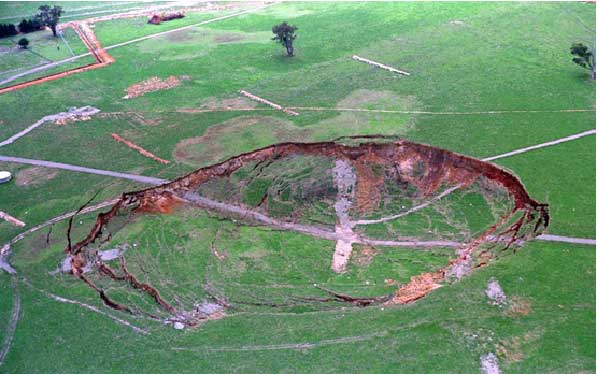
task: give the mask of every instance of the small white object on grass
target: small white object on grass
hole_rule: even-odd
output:
[[[11,180],[12,176],[12,175],[10,172],[6,171],[0,171],[0,184],[3,183],[9,182]]]

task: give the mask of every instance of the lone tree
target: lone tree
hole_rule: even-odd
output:
[[[56,27],[59,21],[59,19],[62,13],[62,7],[55,5],[51,7],[48,5],[42,5],[38,8],[40,12],[36,16],[39,21],[41,25],[50,27],[55,38],[57,36]]]
[[[572,60],[577,64],[584,68],[591,70],[591,76],[592,80],[596,80],[595,63],[595,56],[594,51],[591,51],[588,47],[581,43],[576,43],[571,46],[570,51],[572,55],[576,56]]]
[[[29,42],[27,38],[21,38],[18,42],[17,44],[23,49],[27,49],[28,48]]]
[[[293,42],[296,38],[296,30],[298,30],[298,27],[290,25],[285,21],[281,24],[273,26],[272,31],[276,36],[271,40],[278,41],[285,46],[288,56],[293,56],[294,50],[293,46]]]

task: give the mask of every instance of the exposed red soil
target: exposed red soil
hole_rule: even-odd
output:
[[[360,265],[361,266],[367,266],[372,262],[374,258],[378,253],[378,252],[374,247],[370,246],[363,246],[354,260],[356,264]]]
[[[133,149],[137,151],[142,155],[149,158],[154,160],[163,164],[168,164],[170,161],[163,159],[159,157],[139,146],[131,142],[124,139],[117,134],[116,133],[112,133],[111,135],[113,139],[124,144]]]
[[[409,283],[399,288],[392,299],[387,304],[405,304],[413,302],[423,297],[433,290],[442,286],[439,284],[444,278],[443,272],[439,272],[429,273],[425,273],[412,277]]]
[[[384,180],[384,173],[377,173],[372,169],[376,166],[365,162],[359,161],[353,163],[356,171],[357,180],[355,198],[357,212],[367,213],[373,210],[378,206],[382,196]],[[382,166],[378,164],[377,166]]]
[[[165,191],[165,192],[156,197],[152,199],[145,199],[141,201],[139,205],[135,210],[139,213],[155,213],[168,214],[172,213],[175,208],[180,205],[186,202],[169,191]]]
[[[170,76],[164,80],[156,76],[148,79],[142,82],[133,85],[126,89],[127,94],[124,98],[128,99],[142,96],[147,93],[160,90],[164,90],[173,88],[181,84],[181,78],[174,76]]]
[[[480,177],[486,178],[506,189],[514,202],[514,207],[495,224],[470,243],[466,244],[459,252],[459,257],[451,261],[449,265],[431,273],[425,273],[412,277],[409,283],[399,288],[390,300],[386,297],[366,299],[352,298],[348,296],[335,294],[333,300],[340,300],[363,306],[381,302],[392,304],[410,303],[424,296],[440,285],[451,267],[468,260],[480,245],[495,237],[505,239],[507,248],[524,234],[520,232],[523,225],[532,226],[532,232],[538,232],[549,224],[547,206],[531,198],[518,178],[493,164],[432,147],[403,140],[391,142],[369,142],[351,145],[334,142],[304,143],[281,143],[236,156],[214,165],[202,168],[161,186],[125,193],[109,212],[100,214],[93,228],[86,238],[66,249],[71,256],[77,256],[88,246],[100,239],[104,226],[122,209],[132,209],[138,212],[170,212],[175,205],[184,203],[180,197],[188,191],[197,189],[202,184],[215,177],[226,177],[249,163],[280,159],[295,155],[320,156],[345,160],[354,165],[367,163],[383,165],[398,165],[401,170],[401,176],[407,178],[425,194],[431,194],[443,185],[468,185]],[[520,217],[507,229],[497,235],[493,235],[510,221],[514,215],[521,212]],[[384,136],[366,136],[353,139],[376,139]],[[82,269],[82,264],[73,264],[73,268]],[[107,295],[99,293],[105,303]],[[479,262],[475,267],[485,266]],[[380,184],[373,182],[372,186]]]

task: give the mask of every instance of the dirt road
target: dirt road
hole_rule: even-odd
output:
[[[157,178],[124,173],[78,166],[64,163],[49,161],[7,156],[0,156],[0,161],[34,165],[43,167],[67,170],[72,171],[113,177],[126,179],[141,183],[155,185],[160,185],[168,182],[168,180]]]

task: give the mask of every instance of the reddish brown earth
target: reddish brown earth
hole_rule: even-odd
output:
[[[482,176],[506,189],[514,203],[514,207],[492,226],[470,243],[463,243],[458,256],[446,266],[434,272],[413,276],[408,284],[400,286],[392,297],[366,298],[356,298],[330,292],[335,298],[320,301],[339,301],[364,306],[375,303],[400,304],[410,303],[423,297],[441,284],[448,276],[451,268],[470,260],[473,268],[485,266],[483,254],[487,258],[489,252],[484,251],[473,260],[473,255],[480,251],[479,246],[491,240],[506,249],[518,240],[530,237],[521,228],[529,226],[531,235],[540,231],[549,224],[547,206],[531,198],[518,178],[493,164],[432,147],[403,140],[389,142],[367,142],[351,145],[334,142],[304,143],[280,143],[236,156],[214,165],[202,168],[161,186],[125,193],[110,211],[99,215],[93,228],[83,240],[68,246],[65,250],[73,257],[72,272],[98,292],[104,303],[117,309],[131,312],[130,308],[114,303],[104,291],[85,278],[81,270],[85,263],[84,249],[102,239],[102,232],[110,220],[124,210],[140,213],[149,212],[170,213],[177,205],[189,203],[186,197],[204,183],[215,177],[227,177],[240,168],[250,163],[277,160],[296,155],[311,156],[322,156],[338,160],[345,160],[354,166],[364,185],[363,195],[377,200],[377,192],[371,191],[379,188],[381,183],[371,170],[363,165],[398,165],[405,173],[400,176],[419,188],[419,193],[430,196],[444,185],[469,185]],[[112,278],[126,280],[136,288],[155,298],[157,303],[167,311],[171,312],[166,301],[157,299],[159,292],[149,284],[135,285],[132,275],[127,273]],[[352,137],[351,142],[358,139],[389,140],[382,136]],[[103,269],[109,269],[105,264],[101,264]],[[300,229],[309,234],[309,229]],[[260,219],[262,223],[271,221]]]
[[[128,146],[128,147],[133,149],[140,153],[140,154],[144,156],[152,159],[160,163],[164,164],[168,164],[170,161],[163,159],[159,157],[139,146],[121,137],[117,134],[116,133],[112,133],[111,135],[113,139]]]
[[[160,90],[164,90],[173,88],[181,84],[181,78],[174,76],[170,76],[163,80],[158,77],[152,77],[142,82],[132,85],[126,89],[127,94],[124,98],[128,99],[137,97],[145,95],[147,93]]]
[[[355,199],[356,197],[356,208],[358,212],[365,213],[371,212],[373,210],[378,206],[382,196],[384,179],[384,173],[376,173],[373,168],[382,165],[371,164],[365,162],[359,161],[354,163],[357,179]]]

